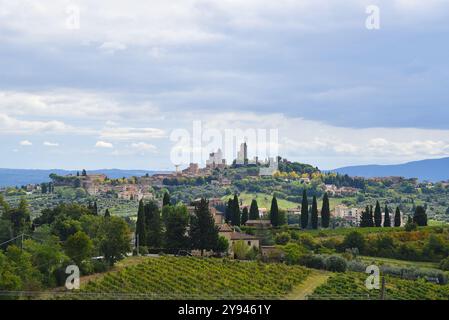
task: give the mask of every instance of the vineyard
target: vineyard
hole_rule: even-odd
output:
[[[256,262],[241,262],[209,258],[177,257],[161,257],[159,258],[149,258],[143,263],[125,268],[117,272],[112,272],[107,274],[99,280],[91,281],[81,288],[80,292],[61,297],[75,299],[281,299],[297,285],[304,281],[310,273],[306,268],[289,266],[281,264],[264,264]]]
[[[358,273],[340,273],[334,275],[324,284],[318,287],[311,296],[307,297],[312,300],[374,300],[380,298],[380,290],[368,290],[365,285],[366,274]],[[392,277],[386,277],[386,286],[385,299],[392,300],[449,300],[449,285],[440,285],[427,282],[424,280],[411,281]]]

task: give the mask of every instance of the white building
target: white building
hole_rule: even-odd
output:
[[[210,159],[206,160],[206,167],[211,168],[220,167],[226,165],[226,161],[223,157],[223,154],[221,149],[220,148],[215,152],[213,152],[209,154],[209,158]]]

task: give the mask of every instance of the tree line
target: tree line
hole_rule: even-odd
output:
[[[26,199],[22,199],[18,206],[14,207],[8,204],[0,195],[0,290],[23,291],[32,291],[62,285],[66,279],[65,268],[73,264],[77,265],[83,275],[105,271],[117,261],[125,257],[131,250],[131,235],[129,224],[125,219],[117,217],[111,217],[108,210],[103,215],[99,215],[95,204],[88,207],[77,204],[61,204],[53,208],[44,209],[39,217],[32,220]]]
[[[225,221],[235,226],[245,225],[248,220],[256,220],[260,218],[258,205],[256,199],[252,200],[249,211],[247,207],[240,208],[240,204],[237,193],[233,198],[228,200],[225,213]],[[318,229],[320,220],[319,217],[317,197],[313,196],[311,207],[309,205],[306,189],[303,193],[301,208],[300,223],[301,228],[306,229]],[[276,195],[274,195],[271,202],[271,207],[269,213],[269,218],[273,227],[277,227],[287,223],[284,211],[279,208]],[[321,228],[328,228],[330,221],[330,209],[329,198],[327,192],[323,197],[323,201],[321,211]]]
[[[229,244],[225,238],[219,236],[219,232],[209,208],[209,202],[203,198],[194,204],[194,211],[190,215],[187,208],[184,204],[171,204],[169,194],[165,192],[161,209],[155,201],[140,201],[138,210],[135,237],[135,247],[139,249],[139,253],[143,253],[147,249],[165,249],[169,251],[186,250],[200,250],[203,256],[204,251],[226,252]]]
[[[400,227],[402,223],[401,213],[399,207],[396,207],[395,213],[392,222],[392,218],[390,214],[390,208],[385,204],[383,219],[382,216],[382,212],[381,207],[379,201],[377,201],[375,207],[371,206],[366,206],[365,210],[362,212],[359,226],[363,228],[364,227]],[[417,206],[413,215],[413,217],[409,217],[408,223],[413,223],[419,226],[427,226],[427,218],[426,209],[422,206]]]

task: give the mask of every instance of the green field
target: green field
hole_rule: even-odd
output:
[[[279,299],[284,297],[296,286],[303,282],[310,275],[310,270],[297,266],[289,266],[282,264],[266,264],[255,262],[226,260],[211,258],[177,257],[148,258],[142,263],[125,267],[119,271],[109,273],[82,286],[81,291],[75,294],[62,296],[61,298],[84,299]]]
[[[438,263],[429,262],[409,261],[395,259],[387,258],[376,257],[362,256],[358,256],[359,260],[360,259],[364,262],[371,263],[373,262],[379,265],[383,265],[403,267],[425,268],[426,269],[438,269],[439,265]]]
[[[272,195],[264,193],[249,193],[243,192],[239,194],[239,200],[241,200],[244,205],[250,205],[252,200],[256,198],[258,205],[259,208],[266,208],[268,211],[271,207]],[[279,208],[284,209],[299,208],[297,207],[301,204],[294,202],[278,198],[277,200]],[[346,198],[330,198],[330,208],[333,209],[338,205],[342,203]],[[318,198],[318,207],[320,208],[322,205],[322,200]],[[231,196],[224,196],[221,200],[227,201]]]
[[[314,293],[307,298],[313,300],[364,300],[368,299],[372,300],[379,299],[381,295],[380,290],[368,290],[365,285],[367,275],[362,273],[351,273],[341,273],[335,274],[324,284],[315,289]],[[449,285],[440,285],[427,282],[424,280],[411,281],[392,277],[386,277],[386,285],[385,300],[449,300]]]
[[[239,196],[239,200],[241,200],[244,205],[250,205],[252,200],[256,198],[258,205],[259,208],[266,208],[268,211],[271,207],[272,195],[261,193],[251,194],[253,193],[240,193]],[[279,208],[284,209],[298,208],[298,203],[293,202],[282,199],[277,199]],[[230,197],[227,196],[222,199],[226,200]]]

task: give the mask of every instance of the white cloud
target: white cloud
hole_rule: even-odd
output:
[[[126,45],[123,44],[119,42],[105,42],[98,48],[108,53],[113,53],[117,51],[121,51],[126,49]]]
[[[157,138],[161,138],[166,137],[165,131],[160,129],[154,128],[143,128],[121,127],[115,127],[113,128],[106,128],[101,131],[100,135],[100,139],[104,139],[118,141],[141,140],[149,140]]]
[[[150,47],[214,42],[229,38],[228,30],[261,29],[265,28],[288,29],[296,31],[311,31],[343,29],[349,25],[362,25],[366,5],[372,4],[372,0],[343,0],[339,1],[329,0],[248,0],[244,1],[226,0],[211,0],[207,1],[189,0],[148,0],[134,1],[130,4],[119,0],[98,0],[94,2],[87,0],[77,0],[76,4],[80,10],[80,27],[77,31],[66,28],[66,21],[69,16],[66,12],[67,2],[58,0],[43,0],[38,3],[31,1],[15,1],[1,0],[0,5],[1,10],[0,29],[12,30],[11,41],[19,37],[24,40],[60,43],[69,42],[99,45],[109,50],[121,50],[132,45]],[[409,12],[431,17],[440,12],[447,11],[447,0],[381,0],[376,2],[384,11],[395,14],[398,20]]]
[[[100,148],[113,148],[113,144],[108,142],[102,141],[97,141],[95,145],[95,147]]]
[[[55,132],[59,133],[64,132],[68,132],[73,130],[73,128],[61,121],[40,121],[20,120],[9,116],[5,114],[0,114],[0,133],[25,134],[42,133]]]
[[[0,113],[11,117],[18,116],[24,117],[28,116],[33,117],[51,116],[53,118],[73,118],[89,120],[96,119],[104,120],[105,116],[111,123],[115,120],[119,120],[124,117],[128,118],[133,116],[133,114],[139,114],[139,117],[145,116],[155,118],[158,114],[158,108],[150,103],[147,102],[142,104],[137,103],[131,104],[121,102],[118,97],[111,95],[87,91],[62,89],[57,91],[30,92],[8,91],[0,91]],[[129,110],[135,110],[130,114]]]
[[[59,147],[59,143],[55,143],[47,141],[43,142],[43,145],[49,147]]]
[[[28,140],[24,140],[19,143],[21,146],[31,146],[34,144]]]
[[[157,149],[157,147],[151,144],[143,142],[140,142],[136,143],[132,143],[131,146],[134,150],[135,149],[139,151],[146,152],[155,152]]]

